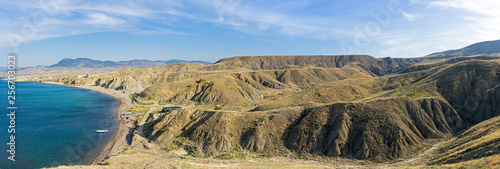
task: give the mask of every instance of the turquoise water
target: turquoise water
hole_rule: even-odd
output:
[[[15,162],[7,159],[10,154],[7,151],[9,148],[7,144],[10,140],[10,133],[8,133],[9,119],[7,107],[7,81],[0,81],[0,128],[0,168],[37,168],[64,165],[84,164],[90,162],[100,151],[114,136],[117,130],[118,124],[115,114],[119,103],[117,99],[95,91],[65,86],[32,82],[20,82],[16,83],[16,102],[18,108],[16,112],[15,137],[15,152],[16,150]],[[110,133],[102,134],[98,134],[94,131],[98,129],[108,129]]]

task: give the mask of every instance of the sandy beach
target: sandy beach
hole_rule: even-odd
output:
[[[116,114],[118,121],[119,126],[116,134],[110,142],[101,150],[99,155],[95,159],[94,158],[90,164],[95,165],[111,156],[111,155],[115,155],[124,150],[129,146],[132,140],[135,125],[133,120],[129,119],[122,115],[129,110],[132,106],[132,101],[129,96],[125,93],[111,89],[108,89],[96,86],[71,86],[74,87],[92,90],[109,95],[118,99],[119,101],[119,105]],[[65,85],[61,83],[50,82],[43,82],[45,83],[61,85]]]

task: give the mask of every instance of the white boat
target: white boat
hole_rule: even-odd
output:
[[[107,133],[109,131],[107,130],[96,130],[97,133]]]

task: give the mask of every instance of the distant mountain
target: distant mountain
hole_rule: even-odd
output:
[[[157,60],[157,61],[144,60],[116,61],[118,62],[111,61],[107,61],[95,60],[87,58],[79,58],[73,59],[65,58],[60,61],[56,64],[48,66],[42,66],[30,67],[18,68],[17,75],[24,76],[34,76],[67,75],[75,75],[93,73],[101,73],[113,71],[124,68],[128,67],[149,68],[149,67],[167,65],[177,63],[199,63],[208,65],[213,63],[202,61],[194,61],[176,60],[176,59],[164,61]],[[0,72],[0,76],[6,76],[6,68],[0,67],[0,69],[5,71]]]
[[[8,67],[0,67],[0,72],[7,72],[8,71]],[[17,71],[26,69],[31,68],[33,67],[16,67],[16,69]]]
[[[476,43],[460,49],[444,51],[445,52],[439,52],[428,55],[426,58],[433,59],[442,59],[456,57],[468,56],[479,55],[500,55],[500,40],[497,40],[493,41],[488,41]]]
[[[145,68],[154,66],[158,66],[171,64],[178,63],[194,63],[211,64],[213,63],[202,61],[194,61],[176,60],[176,59],[164,61],[152,61],[143,59],[141,60],[119,61],[118,62],[110,61],[104,61],[96,60],[85,58],[79,58],[73,59],[65,58],[60,61],[56,64],[47,67],[50,68],[62,68],[60,67],[69,68],[117,68],[134,67]]]

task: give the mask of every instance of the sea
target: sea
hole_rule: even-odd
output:
[[[87,164],[97,157],[106,144],[115,136],[118,126],[116,115],[119,102],[116,98],[95,91],[67,86],[33,82],[15,82],[15,102],[10,106],[8,99],[8,86],[7,81],[0,80],[0,121],[0,169],[27,169],[58,166],[63,165],[72,165]],[[109,133],[99,134],[94,130],[107,129]],[[15,110],[14,124],[12,125],[11,115],[13,110]],[[15,152],[14,161],[10,160],[12,148]],[[15,128],[15,134],[11,131]]]

